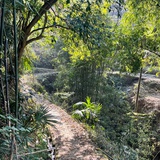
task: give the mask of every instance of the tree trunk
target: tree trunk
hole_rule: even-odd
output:
[[[22,29],[24,34],[24,37],[21,37],[20,41],[19,39],[18,50],[18,59],[20,63],[21,58],[23,55],[24,50],[26,46],[27,45],[31,42],[27,41],[29,36],[30,36],[31,32],[32,29],[35,25],[42,17],[58,0],[49,0],[47,1],[46,1],[39,11],[31,21],[28,25],[29,26],[26,26]]]
[[[140,89],[141,82],[142,76],[142,67],[140,70],[140,75],[138,83],[138,87],[137,91],[136,100],[135,111],[138,112],[138,102]]]

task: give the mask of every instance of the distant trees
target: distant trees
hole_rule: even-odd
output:
[[[152,64],[155,63],[157,66],[159,62],[160,52],[160,46],[159,48],[160,39],[158,35],[160,34],[160,22],[158,17],[160,16],[159,7],[159,2],[158,0],[152,1],[151,0],[145,1],[147,0],[140,1],[134,0],[130,0],[126,2],[126,7],[125,5],[126,10],[120,22],[118,29],[119,38],[117,38],[117,46],[119,49],[119,53],[114,56],[116,56],[120,57],[117,59],[125,65],[121,65],[122,69],[133,72],[140,68],[140,67],[144,66],[145,62]],[[150,58],[150,63],[149,61]]]

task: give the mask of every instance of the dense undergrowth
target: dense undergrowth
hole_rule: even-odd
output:
[[[100,63],[93,58],[84,59],[80,59],[75,62],[71,61],[70,56],[67,52],[63,50],[63,45],[61,41],[58,41],[55,46],[55,50],[49,50],[50,54],[56,55],[51,61],[58,74],[51,74],[43,77],[38,77],[37,79],[40,84],[36,85],[38,90],[45,90],[49,93],[51,102],[63,107],[66,110],[75,118],[79,121],[83,122],[86,127],[91,134],[90,135],[99,148],[103,150],[111,159],[118,160],[138,160],[136,159],[145,160],[153,159],[158,151],[159,143],[158,131],[155,125],[159,123],[154,113],[146,114],[135,112],[135,105],[132,98],[136,96],[137,92],[137,88],[135,84],[138,82],[138,78],[133,76],[127,75],[112,74],[111,67],[105,62]],[[47,60],[49,58],[43,57]],[[45,66],[42,62],[43,68]]]
[[[99,87],[96,97],[94,94],[90,94],[88,98],[82,98],[82,93],[78,94],[80,90],[75,91],[67,89],[71,86],[64,88],[60,88],[55,92],[50,93],[52,102],[62,106],[65,109],[75,118],[79,121],[83,122],[89,131],[92,138],[99,148],[114,159],[121,160],[125,160],[127,159],[134,160],[138,159],[143,160],[149,160],[153,158],[156,150],[158,139],[158,135],[156,131],[156,119],[154,114],[143,114],[134,112],[134,106],[129,99],[128,95],[124,91],[124,83],[126,86],[135,82],[138,79],[122,76],[124,77],[120,77],[116,75],[112,75],[102,76],[102,80],[98,83]],[[93,90],[90,93],[94,92],[95,94],[94,86],[89,90]],[[59,77],[62,75],[58,75],[57,79],[60,84]],[[56,80],[51,84],[56,86]],[[65,74],[66,79],[68,78]],[[84,82],[87,83],[92,83],[90,82]],[[63,83],[62,85],[67,85]],[[74,93],[77,92],[77,94]]]
[[[0,127],[1,127],[0,132],[0,159],[3,160],[7,160],[8,158],[12,159],[16,159],[27,160],[32,159],[36,160],[41,159],[47,160],[45,159],[51,159],[52,154],[51,156],[50,150],[48,147],[49,143],[49,139],[51,138],[50,134],[49,129],[48,127],[53,125],[57,122],[54,116],[50,114],[48,108],[42,105],[36,104],[36,103],[32,97],[32,93],[28,91],[27,95],[23,93],[20,94],[21,99],[20,103],[21,105],[19,109],[19,118],[17,119],[13,116],[12,115],[8,115],[4,116],[5,115],[0,114],[0,120],[1,118]],[[5,125],[6,123],[10,124],[6,127]]]

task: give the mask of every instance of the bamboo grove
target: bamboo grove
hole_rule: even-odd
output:
[[[37,146],[31,147],[27,145],[34,139],[35,141],[40,134],[40,139],[47,139],[49,134],[48,130],[47,125],[51,125],[56,122],[53,117],[45,107],[39,106],[32,102],[30,105],[28,101],[22,102],[25,98],[20,91],[19,79],[20,75],[19,73],[20,65],[20,53],[19,55],[21,49],[20,44],[25,41],[20,33],[22,33],[20,28],[21,24],[21,13],[20,8],[23,7],[25,8],[21,1],[10,1],[2,0],[0,3],[0,137],[0,159],[9,159],[11,160],[26,156],[31,158],[35,156],[31,154],[37,154],[45,159],[48,157],[48,151],[52,151],[52,147],[50,150],[44,145],[42,145],[40,140],[38,145],[42,147],[36,152],[34,152],[34,148]],[[39,116],[45,117],[42,121],[38,122]],[[42,13],[44,15],[44,9]],[[24,50],[24,44],[22,47]],[[54,156],[50,154],[51,157]],[[30,111],[30,107],[32,108]]]
[[[1,1],[1,13],[0,28],[0,90],[0,100],[1,112],[1,116],[4,115],[5,117],[5,121],[1,120],[1,126],[5,124],[2,123],[6,123],[6,126],[10,127],[13,126],[17,126],[17,122],[14,122],[9,119],[10,115],[18,119],[18,107],[19,101],[18,103],[19,96],[18,98],[19,93],[18,88],[18,80],[19,82],[18,75],[18,63],[17,42],[17,37],[16,16],[16,7],[15,0],[12,1],[10,15],[8,15],[7,10],[7,5],[5,0]],[[13,132],[10,136],[11,143],[10,147],[10,159],[13,159],[13,151],[15,140],[15,133]],[[10,18],[10,24],[9,24],[8,23],[7,19]],[[10,37],[8,36],[8,32],[11,33]],[[11,26],[9,30],[8,25]]]
[[[10,24],[12,28],[11,28],[13,33],[12,34],[12,39],[5,33],[9,32],[7,31],[6,22],[5,24],[7,17],[5,9],[6,10],[7,9],[5,0],[2,1],[1,10],[1,21],[0,36],[0,47],[1,51],[0,60],[0,66],[1,68],[0,73],[0,77],[1,85],[0,83],[1,91],[1,103],[2,112],[5,112],[6,115],[11,114],[10,101],[9,99],[11,92],[15,91],[14,92],[13,107],[12,111],[16,118],[18,118],[18,62],[17,43],[17,37],[16,18],[16,9],[15,2],[14,0],[12,6],[13,4],[12,11],[13,17],[11,17],[11,21],[12,23]],[[9,47],[13,47],[12,51],[10,51]],[[11,89],[12,91],[9,90]],[[14,59],[14,63],[13,61]]]

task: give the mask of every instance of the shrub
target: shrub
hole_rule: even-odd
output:
[[[74,110],[72,114],[73,117],[81,121],[93,126],[94,127],[95,125],[99,120],[98,116],[102,107],[102,105],[91,102],[91,98],[89,97],[87,97],[86,100],[86,102],[79,102],[73,105],[73,108]]]

